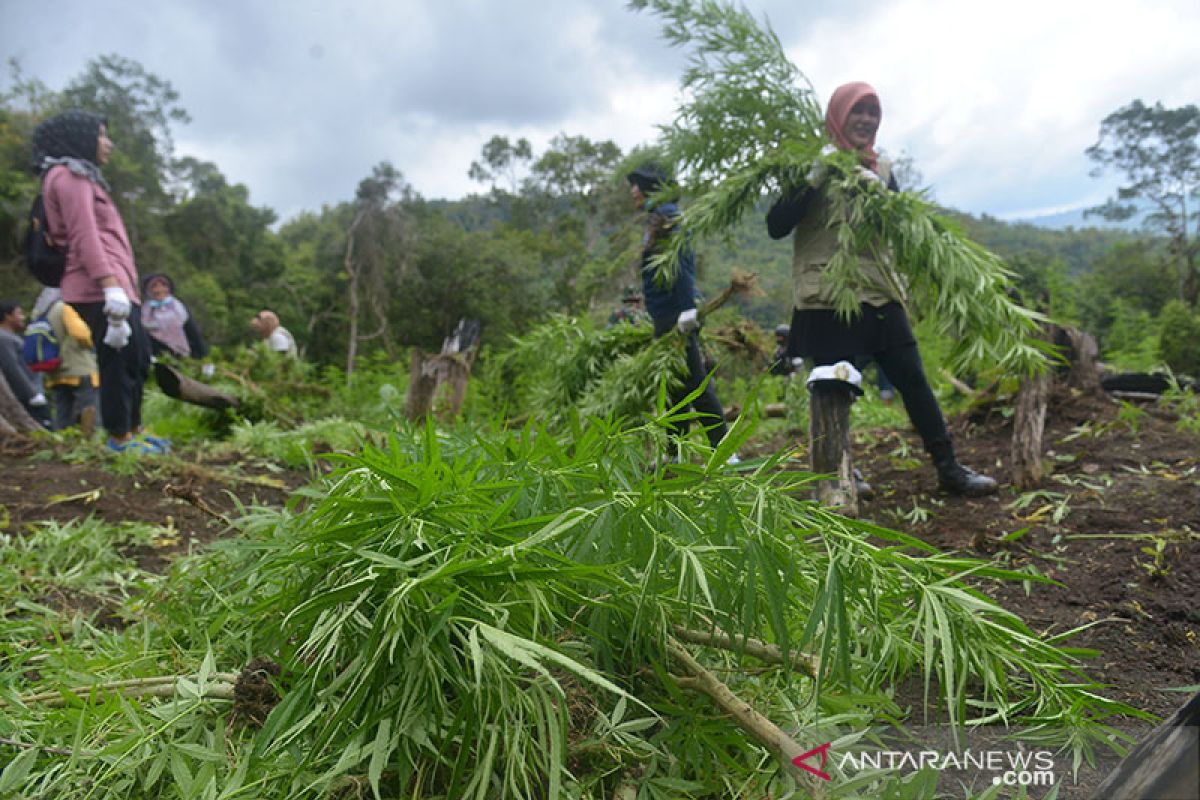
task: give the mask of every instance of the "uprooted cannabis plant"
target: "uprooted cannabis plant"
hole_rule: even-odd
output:
[[[672,248],[659,257],[657,267],[667,276],[675,269],[680,250],[694,241],[730,233],[747,213],[754,213],[764,199],[802,185],[814,163],[824,162],[834,203],[839,250],[826,274],[840,315],[858,314],[859,253],[866,250],[890,251],[893,266],[905,277],[916,310],[935,319],[942,334],[955,343],[947,364],[953,372],[995,368],[1023,375],[1043,367],[1045,347],[1034,337],[1042,317],[1012,301],[1006,292],[1012,275],[998,257],[966,238],[959,228],[916,193],[890,193],[859,176],[853,156],[843,152],[824,155],[823,117],[812,86],[787,57],[775,33],[745,10],[717,0],[630,0],[631,8],[650,11],[664,19],[663,35],[672,45],[690,49],[690,60],[680,83],[684,99],[672,123],[662,126],[658,149],[663,162],[674,166],[689,195]]]
[[[302,494],[293,510],[250,510],[238,523],[243,536],[184,562],[143,596],[110,599],[127,628],[58,616],[30,594],[4,601],[0,625],[5,641],[55,641],[54,649],[9,648],[0,662],[1,744],[20,754],[0,775],[0,787],[21,787],[23,798],[402,798],[797,797],[808,791],[787,763],[817,726],[847,747],[874,721],[904,716],[892,697],[906,681],[924,685],[928,712],[957,727],[981,722],[1029,723],[1082,752],[1107,738],[1104,718],[1130,709],[1100,699],[1061,636],[1046,639],[973,587],[994,580],[1037,579],[975,560],[944,555],[905,535],[835,516],[806,499],[808,475],[780,470],[776,459],[731,471],[723,449],[693,451],[704,463],[657,469],[648,453],[653,432],[594,421],[580,425],[569,443],[537,425],[499,435],[446,434],[431,427],[394,433],[387,445],[342,458],[339,470]],[[240,668],[252,659],[277,666],[270,679],[282,700],[246,713]],[[828,797],[881,797],[912,776],[867,773],[841,776]],[[755,707],[771,727],[736,721],[722,697]],[[750,432],[740,421],[726,438],[731,452]],[[70,566],[65,555],[45,580]]]

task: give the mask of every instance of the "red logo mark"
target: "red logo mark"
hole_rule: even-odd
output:
[[[815,755],[820,754],[820,766],[824,768],[827,758],[827,753],[831,745],[831,741],[826,743],[803,754],[791,760],[793,765],[809,772],[826,781],[831,781],[831,776],[823,771],[804,762]]]

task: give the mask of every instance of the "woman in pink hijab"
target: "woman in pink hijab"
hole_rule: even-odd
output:
[[[898,393],[937,470],[940,488],[956,495],[981,496],[996,492],[996,481],[959,464],[942,412],[927,380],[905,308],[905,284],[893,268],[886,247],[860,251],[857,263],[864,282],[859,294],[860,313],[847,322],[836,314],[832,288],[824,279],[825,269],[839,248],[829,188],[830,166],[818,159],[802,185],[791,187],[773,206],[767,215],[768,232],[774,240],[793,235],[793,314],[789,342],[789,356],[806,358],[812,368],[809,385],[813,392],[844,391],[840,381],[820,378],[842,362],[853,367],[873,358]],[[824,153],[837,149],[858,154],[856,176],[862,191],[899,190],[888,160],[875,151],[875,138],[883,115],[878,93],[867,83],[853,82],[837,87],[828,105],[825,123],[830,142]]]

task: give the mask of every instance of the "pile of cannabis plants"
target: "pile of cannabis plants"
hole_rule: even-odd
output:
[[[1104,717],[1126,710],[1101,700],[1059,641],[1037,635],[966,582],[1031,578],[977,561],[942,555],[901,534],[831,515],[809,500],[808,475],[781,470],[773,459],[731,470],[724,462],[749,432],[740,421],[720,449],[684,451],[690,462],[659,469],[648,455],[664,419],[631,431],[592,421],[564,440],[535,425],[502,435],[444,434],[431,427],[393,434],[388,445],[343,458],[338,472],[300,495],[291,510],[247,512],[240,537],[185,562],[126,610],[137,622],[113,632],[77,623],[60,629],[28,602],[7,606],[4,624],[13,635],[55,642],[52,654],[35,662],[10,655],[0,666],[5,719],[0,735],[21,753],[0,779],[23,787],[24,797],[235,798],[708,798],[805,796],[805,779],[787,764],[817,728],[850,736],[878,719],[903,716],[891,699],[897,684],[916,678],[926,686],[926,713],[960,727],[982,721],[1037,724],[1082,751],[1105,736]],[[253,658],[277,702],[250,713],[238,709],[245,677],[235,674]],[[829,797],[879,797],[902,778],[877,772],[831,786]],[[729,696],[758,710],[758,723],[733,716]],[[161,687],[148,695],[124,690],[133,682]]]

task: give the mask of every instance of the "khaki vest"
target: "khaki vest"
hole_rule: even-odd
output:
[[[801,310],[835,308],[833,293],[824,276],[825,268],[838,250],[837,228],[830,226],[832,206],[826,185],[816,190],[808,211],[793,230],[794,253],[793,257],[794,307]],[[859,294],[859,302],[880,306],[892,301],[904,303],[906,298],[904,281],[891,266],[891,253],[885,250],[878,253],[864,252],[859,253],[859,268],[866,284]],[[891,179],[891,163],[880,157],[879,173],[885,184]]]

